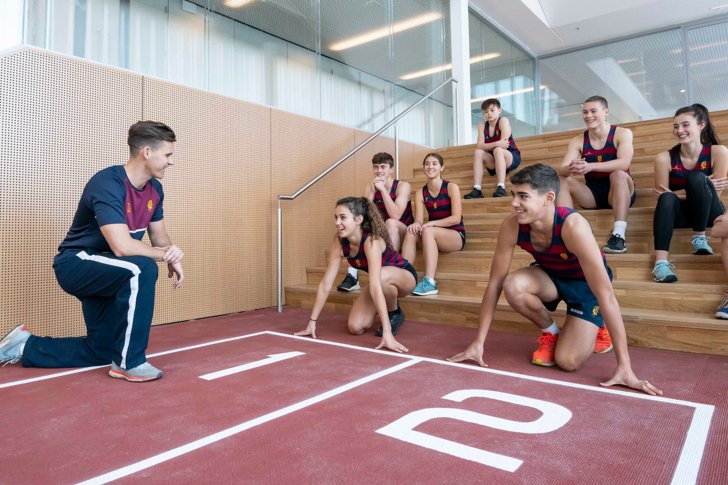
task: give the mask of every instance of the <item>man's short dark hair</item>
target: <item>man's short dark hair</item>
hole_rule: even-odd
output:
[[[392,168],[394,165],[394,160],[391,154],[385,152],[381,152],[376,154],[372,157],[372,165],[385,164],[389,164]]]
[[[602,106],[604,109],[608,109],[608,104],[607,100],[603,97],[601,96],[595,95],[586,99],[583,103],[584,104],[591,102],[599,102],[603,105]]]
[[[544,194],[551,191],[558,195],[560,188],[560,184],[559,175],[553,167],[540,163],[527,166],[511,175],[510,180],[512,185],[527,184],[532,188],[536,190],[540,194]]]
[[[498,99],[494,98],[489,98],[485,100],[484,100],[482,104],[481,105],[481,110],[483,111],[487,109],[490,105],[495,105],[499,110],[501,107],[501,105]]]
[[[130,154],[133,155],[146,146],[155,147],[162,141],[172,142],[176,142],[176,136],[172,129],[163,123],[152,121],[139,121],[131,126],[128,133],[128,143],[130,150]]]

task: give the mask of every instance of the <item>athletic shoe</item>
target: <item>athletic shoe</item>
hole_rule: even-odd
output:
[[[504,187],[500,186],[497,186],[497,189],[492,193],[492,197],[503,197],[507,196],[507,193]]]
[[[465,200],[466,199],[485,198],[481,190],[474,188],[473,189],[470,193],[469,193],[464,196]]]
[[[21,348],[31,335],[24,324],[19,324],[0,341],[0,363],[7,364],[14,364],[22,359],[22,353]]]
[[[163,372],[147,362],[145,362],[131,369],[124,369],[112,362],[109,372],[110,377],[124,379],[130,382],[146,382],[162,378]]]
[[[655,265],[652,271],[654,277],[654,281],[660,283],[672,283],[677,281],[678,279],[675,273],[672,271],[675,267],[672,263],[668,261],[667,263],[663,262]]]
[[[626,253],[627,249],[626,241],[621,236],[616,234],[612,234],[607,243],[603,248],[604,252],[612,254],[617,254]]]
[[[721,319],[728,319],[728,295],[724,295],[724,298],[722,302],[719,306],[715,314],[715,317]]]
[[[406,316],[399,305],[396,310],[391,312],[388,312],[392,334],[396,335],[399,329],[403,324]],[[383,329],[381,326],[376,330],[375,335],[378,337],[382,337],[383,333]]]
[[[413,294],[419,296],[434,295],[438,294],[438,289],[435,282],[428,277],[426,275],[416,286],[412,293]]]
[[[607,353],[613,348],[613,344],[609,333],[606,327],[606,325],[598,330],[594,348],[594,353]]]
[[[543,366],[555,366],[555,350],[559,335],[546,332],[542,332],[541,336],[539,337],[537,341],[539,345],[538,349],[533,353],[532,360],[532,364]]]
[[[350,274],[348,272],[345,278],[342,283],[337,286],[337,291],[344,292],[349,292],[361,289],[357,278],[354,277]]]
[[[710,255],[715,253],[708,243],[707,237],[703,236],[696,236],[692,238],[692,253],[696,255]]]

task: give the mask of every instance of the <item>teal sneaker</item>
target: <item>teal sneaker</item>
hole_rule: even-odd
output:
[[[655,265],[652,271],[654,277],[654,281],[660,283],[672,283],[677,281],[678,279],[674,272],[672,271],[675,267],[672,263],[668,261],[669,262],[662,262]]]
[[[428,277],[426,275],[417,285],[411,293],[418,296],[437,295],[438,294],[438,290],[435,282]]]
[[[710,255],[715,253],[709,244],[706,236],[696,236],[692,238],[692,253],[696,255]]]
[[[22,324],[20,324],[7,334],[0,342],[0,363],[5,364],[12,364],[16,363],[22,359],[22,349],[25,343],[31,335],[27,328]]]

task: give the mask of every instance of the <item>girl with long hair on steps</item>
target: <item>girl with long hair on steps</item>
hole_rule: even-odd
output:
[[[421,238],[425,269],[425,275],[415,288],[413,294],[422,296],[438,294],[437,284],[434,278],[440,252],[449,252],[460,251],[465,247],[466,235],[462,215],[462,203],[459,186],[443,179],[444,162],[442,156],[437,153],[429,153],[424,157],[423,166],[428,182],[415,195],[415,222],[408,227],[402,246],[402,254],[408,260],[414,263],[416,252],[416,243]],[[428,222],[424,222],[424,213],[428,213]]]
[[[398,297],[407,296],[413,289],[417,281],[417,274],[411,264],[392,248],[384,221],[377,207],[365,197],[345,197],[336,202],[335,221],[337,232],[330,245],[327,268],[318,288],[312,312],[306,329],[294,334],[316,338],[316,324],[337,276],[342,258],[346,257],[350,265],[369,274],[369,286],[363,288],[360,295],[354,302],[348,317],[348,331],[356,335],[363,334],[372,324],[378,314],[382,327],[375,333],[383,338],[376,349],[385,347],[396,352],[408,352],[407,348],[393,338],[404,321],[404,314],[398,303]]]
[[[725,210],[719,196],[720,192],[728,186],[728,149],[721,145],[710,120],[708,111],[703,105],[694,104],[677,110],[673,120],[673,133],[680,142],[669,150],[658,154],[654,164],[655,190],[658,199],[654,214],[653,226],[656,261],[653,272],[655,282],[670,283],[677,281],[677,275],[673,272],[674,266],[668,259],[670,244],[674,228],[693,228],[692,253],[698,255],[714,254],[705,232]]]

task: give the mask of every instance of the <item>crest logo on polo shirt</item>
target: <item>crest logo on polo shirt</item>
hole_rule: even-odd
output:
[[[128,213],[132,213],[132,207],[131,202],[127,202],[126,212]]]
[[[598,162],[602,162],[603,160],[603,158],[601,154],[599,156],[598,154],[597,160]]]
[[[568,255],[565,253],[561,253],[560,256],[563,260],[568,260]]]
[[[151,199],[147,201],[147,208],[150,213],[153,209],[153,202]]]
[[[437,202],[434,202],[433,207],[435,209],[439,208],[438,207],[438,206]]]
[[[701,170],[705,170],[707,167],[707,163],[708,162],[705,161],[701,162],[700,167]]]

